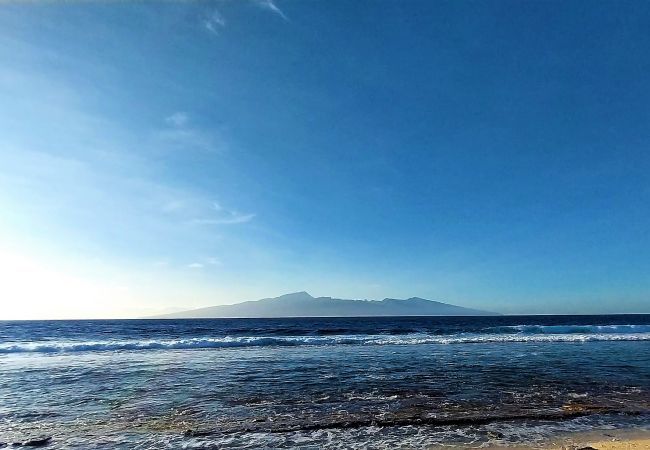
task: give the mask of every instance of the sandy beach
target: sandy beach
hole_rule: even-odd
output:
[[[550,450],[646,450],[650,449],[650,431],[635,429],[630,429],[626,430],[603,430],[584,433],[573,433],[561,436],[544,444],[532,446],[496,446],[486,447],[489,449],[500,449],[523,450],[537,449]]]
[[[563,441],[548,447],[549,449],[568,450],[589,449],[589,447],[599,450],[633,450],[650,449],[650,431],[642,430],[609,430],[605,431],[597,431],[586,433],[578,433],[565,436]]]

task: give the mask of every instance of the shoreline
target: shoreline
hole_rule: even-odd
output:
[[[643,450],[650,449],[650,430],[631,428],[633,429],[599,430],[563,434],[552,437],[546,442],[537,444],[525,445],[493,445],[486,447],[481,447],[489,450],[505,449],[514,450],[530,450],[534,449],[545,450]]]

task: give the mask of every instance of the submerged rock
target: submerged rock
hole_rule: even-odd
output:
[[[186,437],[196,437],[207,436],[211,434],[213,434],[213,432],[209,431],[205,431],[188,429],[182,434]]]
[[[488,431],[488,437],[494,439],[501,439],[505,437],[503,433],[498,431]]]
[[[50,444],[52,440],[52,436],[44,436],[36,438],[25,441],[20,444],[15,444],[17,443],[12,444],[15,446],[32,447],[41,447],[46,446]]]

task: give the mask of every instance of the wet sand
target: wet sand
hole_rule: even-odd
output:
[[[608,430],[595,432],[571,434],[564,437],[564,441],[548,448],[554,449],[571,450],[591,447],[598,450],[650,450],[650,431],[640,430]]]
[[[559,436],[545,444],[530,446],[496,446],[486,447],[490,449],[529,450],[534,449],[555,450],[650,450],[650,431],[646,430],[630,429],[625,430],[605,430],[582,433],[575,433]]]

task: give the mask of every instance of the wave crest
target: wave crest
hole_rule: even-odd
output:
[[[376,345],[399,345],[497,343],[520,342],[579,342],[602,341],[650,341],[650,332],[638,331],[633,332],[607,331],[582,333],[569,331],[562,334],[523,328],[519,333],[509,334],[463,334],[443,336],[416,334],[398,336],[376,335],[354,336],[345,335],[321,337],[245,337],[199,338],[176,340],[140,340],[84,342],[41,342],[0,344],[0,354],[25,353],[65,353],[88,352],[126,351],[207,349],[286,346]],[[624,327],[647,327],[649,326],[625,325]],[[517,326],[521,327],[536,327],[534,326]]]
[[[627,324],[623,325],[518,325],[502,327],[503,328],[512,330],[514,332],[518,332],[536,334],[590,334],[594,333],[599,334],[617,334],[640,333],[650,333],[650,325],[632,325]]]

